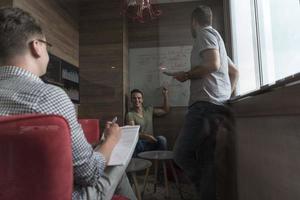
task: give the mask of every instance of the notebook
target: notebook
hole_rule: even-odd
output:
[[[125,165],[128,160],[131,159],[133,153],[139,136],[139,130],[140,126],[124,126],[120,128],[122,132],[121,137],[119,141],[112,151],[111,156],[107,165],[109,166],[120,165]]]

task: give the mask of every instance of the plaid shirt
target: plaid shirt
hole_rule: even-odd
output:
[[[63,116],[68,122],[71,129],[72,149],[73,158],[74,180],[75,184],[72,199],[82,199],[82,194],[84,191],[84,187],[89,186],[95,186],[98,180],[104,172],[105,164],[105,160],[104,156],[97,152],[93,151],[92,147],[87,141],[84,135],[81,127],[78,123],[76,113],[73,105],[66,93],[61,88],[45,83],[37,76],[19,67],[8,66],[0,67],[0,115],[10,115],[28,113],[32,113],[55,114]]]

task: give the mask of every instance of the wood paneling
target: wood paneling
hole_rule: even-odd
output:
[[[68,13],[68,15],[72,18],[75,23],[76,21],[75,26],[78,26],[79,18],[79,0],[55,0],[58,4],[64,11]]]
[[[123,89],[124,93],[123,98],[123,108],[125,109],[123,113],[124,115],[124,120],[128,110],[128,106],[129,88],[129,68],[128,64],[129,60],[128,58],[129,54],[128,38],[128,28],[127,23],[125,17],[123,19],[124,28],[123,35]],[[125,119],[124,122],[125,124]]]
[[[161,117],[155,117],[154,120],[154,129],[155,135],[163,135],[167,138],[168,144],[168,148],[172,150],[177,137],[183,125],[185,114],[187,112],[187,108],[185,107],[172,107],[170,111],[171,112],[166,115]]]
[[[78,27],[78,23],[77,19],[74,19],[74,16],[70,16],[68,11],[61,6],[62,4],[57,2],[56,0],[14,0],[12,5],[21,8],[27,11],[33,15],[37,19],[41,25],[44,31],[48,41],[53,45],[50,52],[55,55],[76,66],[79,66],[79,42]],[[72,9],[79,9],[77,4],[76,6],[76,0],[73,3]],[[76,14],[76,10],[74,11]]]
[[[295,116],[281,116],[255,117],[239,118],[237,126],[238,133],[236,141],[237,149],[237,163],[238,189],[239,199],[247,200],[294,199],[300,199],[300,193],[299,189],[300,185],[299,181],[300,175],[299,169],[300,163],[299,153],[300,149],[300,115]]]
[[[251,97],[247,97],[236,102],[233,105],[237,115],[237,117],[262,116],[287,115],[292,115],[296,114],[300,115],[300,107],[294,105],[299,105],[300,99],[299,90],[300,92],[300,84],[291,86],[279,88],[269,92],[255,96]]]
[[[13,2],[13,0],[0,0],[0,7],[5,6],[12,6]]]
[[[102,1],[94,0],[80,1],[80,27],[79,31],[80,35],[80,57],[81,103],[79,107],[79,115],[83,118],[101,118],[102,126],[106,120],[112,120],[113,116],[118,116],[118,123],[123,125],[123,118],[125,110],[124,105],[126,89],[128,69],[127,68],[127,34],[123,18],[120,14],[120,0],[106,0]]]
[[[237,163],[235,169],[237,174],[238,188],[238,199],[249,200],[290,199],[300,199],[299,182],[300,175],[299,171],[300,161],[299,157],[300,145],[300,84],[291,86],[280,88],[269,92],[245,99],[233,103],[232,106],[236,114],[237,124],[235,140]]]

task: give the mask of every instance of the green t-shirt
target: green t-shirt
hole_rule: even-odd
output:
[[[129,111],[126,116],[127,121],[134,121],[135,125],[140,125],[140,133],[145,133],[153,135],[153,106],[143,107],[143,117],[139,116],[134,110]]]

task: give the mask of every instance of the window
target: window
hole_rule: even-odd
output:
[[[300,4],[299,0],[246,0],[242,1],[238,0],[231,0],[230,4],[232,24],[232,31],[234,55],[234,59],[240,70],[240,81],[238,89],[238,94],[243,94],[267,84],[274,83],[275,81],[296,73],[300,72],[300,11]]]
[[[260,39],[262,68],[263,73],[262,80],[263,84],[267,84],[296,73],[300,71],[300,55],[299,57],[300,49],[300,5],[299,0],[257,0],[258,18],[258,23]]]
[[[231,6],[231,10],[234,12],[231,12],[233,41],[233,47],[234,51],[233,54],[235,63],[239,68],[240,73],[238,89],[238,93],[245,93],[255,89],[259,88],[259,77],[257,77],[258,71],[258,65],[256,62],[256,56],[255,52],[257,52],[256,44],[254,42],[256,37],[255,32],[255,25],[253,22],[252,9],[250,5],[251,0],[233,0]]]

